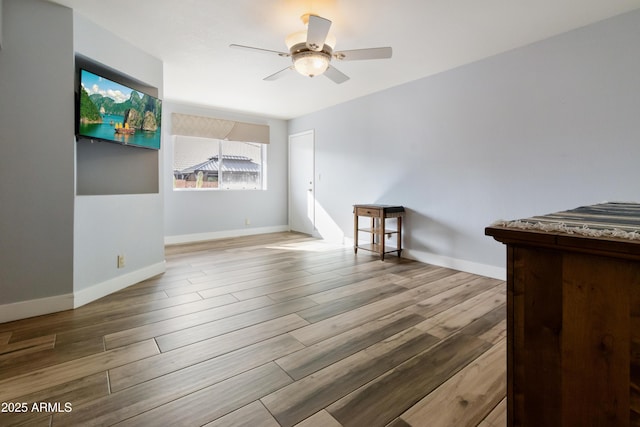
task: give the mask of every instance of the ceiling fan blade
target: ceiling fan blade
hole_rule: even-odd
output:
[[[309,15],[306,46],[309,49],[313,51],[321,51],[323,48],[332,23],[331,21],[316,15]]]
[[[254,47],[247,46],[235,44],[230,44],[229,47],[237,49],[247,50],[255,52],[264,53],[271,53],[276,54],[283,57],[290,57],[290,53],[271,50]]]
[[[331,80],[338,84],[340,84],[350,79],[349,78],[349,77],[340,71],[335,68],[336,67],[329,66],[325,72],[323,74]]]
[[[288,71],[292,69],[292,66],[290,66],[273,74],[264,78],[263,80],[268,81],[273,81],[278,79],[284,76]]]
[[[352,60],[358,60],[381,59],[391,58],[392,54],[392,47],[379,47],[377,48],[372,48],[349,50],[342,51],[336,52],[333,55],[336,59],[345,61]]]

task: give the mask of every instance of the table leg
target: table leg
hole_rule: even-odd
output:
[[[400,216],[398,217],[397,218],[397,241],[398,257],[402,256],[401,255],[402,247],[401,248],[402,240],[402,217]]]
[[[354,210],[354,253],[357,254],[358,246],[358,215]]]
[[[385,261],[384,260],[385,252],[385,231],[386,217],[383,215],[381,219],[380,218],[381,224],[380,245],[380,250],[381,260]]]
[[[376,241],[375,236],[375,231],[377,224],[376,219],[375,217],[371,217],[371,249],[372,251]]]

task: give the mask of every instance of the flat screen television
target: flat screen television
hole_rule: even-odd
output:
[[[84,69],[80,69],[78,110],[76,128],[78,137],[112,142],[125,145],[160,150],[161,132],[161,120],[162,108],[160,99],[121,84]]]

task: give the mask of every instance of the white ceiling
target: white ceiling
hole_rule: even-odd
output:
[[[325,108],[355,98],[450,69],[635,9],[640,8],[640,0],[294,0],[50,0],[69,7],[164,62],[164,99],[287,119]],[[331,64],[352,78],[339,86],[323,76],[308,78],[293,72],[281,79],[268,82],[261,79],[288,66],[290,59],[267,54],[249,52],[228,48],[233,43],[286,52],[284,39],[289,33],[305,29],[299,17],[308,11],[332,20],[332,32],[337,38],[336,50],[386,46],[393,46],[393,58],[383,60],[343,62],[334,60]]]

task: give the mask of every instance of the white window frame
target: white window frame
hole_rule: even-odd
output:
[[[173,183],[173,191],[194,191],[198,192],[207,191],[263,191],[267,190],[267,144],[252,142],[232,141],[210,138],[203,138],[189,137],[174,135],[173,142],[173,165],[172,169]],[[218,171],[217,176],[217,186],[211,188],[205,184],[204,177],[200,180],[202,187],[197,186],[198,179],[191,175],[188,180],[185,180],[186,187],[176,187],[177,178],[175,161],[176,149],[177,145],[187,145],[192,138],[201,141],[207,141],[213,144],[217,143],[218,147],[211,150],[212,156],[217,156],[218,159],[222,159],[222,164],[224,164],[224,156],[233,154],[225,154],[223,146],[227,143],[250,144],[260,149],[260,153],[261,161],[259,162],[260,166],[259,184],[255,187],[247,188],[241,188],[234,186],[223,185],[225,172]],[[180,169],[187,171],[193,165]],[[251,158],[255,163],[255,159],[248,156],[243,156]],[[204,157],[199,160],[207,161]],[[193,182],[197,184],[189,184]],[[184,140],[178,141],[184,138]]]

